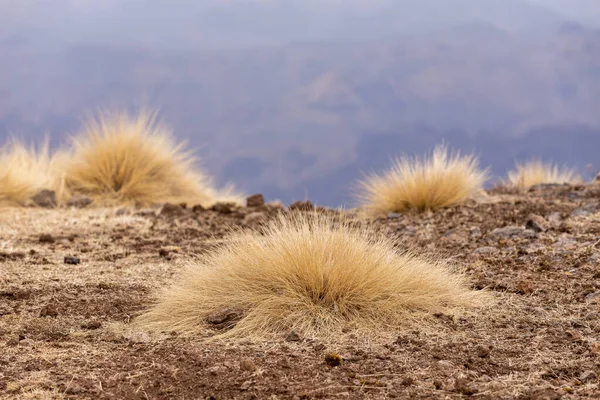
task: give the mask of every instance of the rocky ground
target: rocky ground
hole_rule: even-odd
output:
[[[461,206],[422,215],[390,215],[372,222],[383,233],[394,238],[400,247],[419,246],[423,251],[446,255],[465,267],[475,290],[488,289],[494,300],[489,306],[457,316],[443,314],[432,316],[433,324],[364,338],[350,334],[331,343],[289,334],[260,343],[242,342],[205,342],[197,338],[182,338],[168,333],[157,335],[134,330],[129,323],[150,304],[156,289],[165,286],[185,263],[225,240],[229,228],[254,228],[283,210],[279,207],[259,204],[238,210],[223,206],[207,210],[169,206],[159,211],[120,209],[7,209],[0,211],[0,398],[188,399],[437,398],[543,399],[600,398],[600,186],[549,186],[535,188],[526,195],[492,190]]]

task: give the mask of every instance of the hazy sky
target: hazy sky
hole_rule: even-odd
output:
[[[445,4],[459,4],[462,12],[469,15],[469,8],[485,9],[489,3],[489,14],[495,13],[499,3],[521,3],[528,2],[584,23],[600,26],[600,0],[300,0],[114,0],[0,0],[0,36],[12,33],[22,34],[26,27],[29,35],[48,35],[60,38],[108,38],[112,29],[133,31],[152,27],[157,32],[170,27],[168,19],[197,20],[202,23],[201,15],[205,15],[206,9],[217,6],[218,10],[212,10],[209,19],[215,25],[209,28],[227,33],[231,24],[248,23],[248,19],[257,18],[256,15],[245,17],[251,10],[256,11],[262,2],[266,12],[259,11],[258,15],[266,20],[278,20],[284,29],[286,23],[303,22],[305,17],[335,19],[337,23],[350,20],[348,16],[363,13],[376,12],[392,5],[396,10],[400,9],[407,15],[438,5],[442,13],[446,13]],[[197,25],[194,32],[200,29]]]

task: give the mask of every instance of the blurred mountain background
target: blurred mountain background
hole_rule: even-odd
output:
[[[30,141],[49,135],[54,146],[62,143],[81,126],[82,117],[101,109],[156,107],[179,139],[187,140],[201,158],[203,167],[222,183],[231,182],[250,193],[258,192],[287,202],[307,197],[326,206],[351,205],[352,184],[364,174],[385,168],[393,156],[425,152],[442,140],[453,148],[475,152],[497,177],[519,161],[535,157],[571,165],[588,174],[600,167],[600,0],[87,0],[0,0],[0,139],[15,135]]]

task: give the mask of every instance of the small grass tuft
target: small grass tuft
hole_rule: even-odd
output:
[[[534,160],[526,163],[518,163],[513,171],[509,171],[503,185],[525,191],[536,184],[560,184],[564,183],[575,184],[583,182],[581,177],[576,174],[574,170],[543,162],[538,160]]]
[[[382,175],[371,175],[360,183],[358,196],[362,203],[368,211],[374,214],[383,214],[391,212],[403,212],[413,209],[420,211],[433,210],[453,205],[463,201],[480,189],[487,179],[487,171],[478,169],[478,160],[474,155],[462,156],[458,153],[450,154],[446,146],[441,145],[434,148],[431,157],[419,158],[404,157],[396,160],[391,168]]]
[[[195,160],[189,152],[183,151],[183,143],[176,144],[169,129],[157,122],[154,113],[141,113],[135,118],[123,113],[89,121],[82,134],[73,139],[73,148],[71,152],[62,154],[65,186],[69,194],[82,194],[93,198],[95,204],[107,204],[134,203],[140,205],[149,205],[167,202],[211,205],[220,199],[221,194],[211,187],[209,179],[194,167]],[[225,196],[229,200],[242,201],[229,191]]]
[[[56,184],[51,172],[52,160],[49,151],[47,142],[38,150],[32,147],[28,148],[22,143],[14,139],[9,141],[0,150],[0,204],[16,206],[22,206],[30,204],[32,196],[45,189],[52,190]]]
[[[419,257],[409,251],[401,252],[395,249],[392,241],[363,226],[359,228],[346,222],[335,223],[329,218],[312,214],[299,214],[287,219],[282,216],[260,232],[241,232],[233,234],[227,243],[188,268],[174,285],[165,289],[154,306],[136,321],[142,328],[173,331],[189,334],[214,334],[214,327],[221,329],[215,337],[262,337],[296,331],[304,335],[331,336],[349,329],[368,332],[406,326],[412,319],[453,307],[473,304],[478,293],[469,291],[462,275],[453,271],[446,262]]]

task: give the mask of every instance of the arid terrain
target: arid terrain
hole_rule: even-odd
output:
[[[395,239],[399,248],[418,247],[422,252],[446,256],[465,268],[473,289],[489,291],[492,301],[486,306],[456,315],[436,314],[420,328],[413,326],[405,330],[376,332],[370,338],[349,333],[330,342],[291,333],[260,342],[234,340],[209,342],[202,338],[144,332],[133,328],[130,322],[151,305],[157,289],[164,287],[190,261],[226,240],[230,228],[252,229],[280,213],[314,212],[270,205],[236,208],[221,205],[209,210],[171,206],[155,210],[122,209],[64,209],[8,208],[0,210],[0,398],[11,399],[285,399],[350,398],[354,399],[429,398],[549,399],[600,398],[600,186],[545,185],[522,194],[493,190],[461,205],[430,213],[391,214],[371,222],[383,234]],[[327,214],[343,213],[358,218],[354,211],[316,210]],[[342,363],[337,364],[331,353],[340,354]]]

